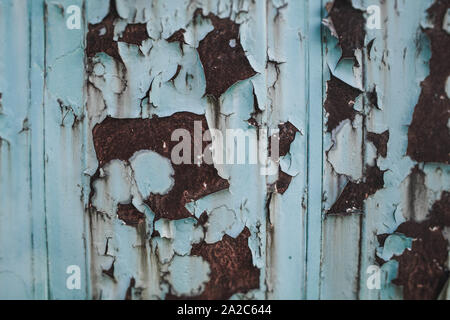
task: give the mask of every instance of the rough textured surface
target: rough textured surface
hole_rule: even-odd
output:
[[[186,129],[194,138],[194,121],[200,121],[202,125],[202,134],[208,129],[204,116],[187,113],[177,113],[170,117],[147,119],[121,119],[107,118],[93,129],[94,144],[100,168],[105,164],[114,159],[127,160],[136,152],[142,150],[151,150],[171,160],[172,148],[180,142],[171,140],[172,131],[176,129]],[[195,164],[195,153],[191,152],[191,164],[185,164],[173,165],[175,172],[174,176],[175,184],[166,195],[152,194],[146,201],[158,218],[175,219],[181,219],[191,216],[184,206],[189,202],[193,201],[215,192],[228,188],[228,182],[218,176],[215,167],[202,162],[200,166]],[[202,142],[202,151],[206,148],[208,142]],[[194,142],[192,137],[191,142],[191,151],[194,150]]]
[[[450,116],[450,98],[446,93],[446,83],[447,79],[450,75],[450,61],[447,54],[450,50],[450,34],[443,29],[444,18],[450,6],[449,2],[444,0],[437,0],[433,6],[428,9],[428,13],[432,22],[435,27],[425,29],[425,34],[429,37],[431,44],[430,74],[421,84],[422,92],[414,111],[413,118],[408,133],[408,147],[407,154],[413,159],[420,162],[438,162],[450,164],[450,134],[448,125]]]
[[[377,150],[377,154],[383,156],[381,157],[386,157],[387,155],[387,144],[389,140],[389,132],[387,129],[386,131],[380,134],[378,134],[370,132],[367,133],[367,139],[374,144]]]
[[[125,222],[127,225],[135,227],[141,223],[145,222],[145,215],[139,211],[131,204],[119,204],[118,207],[117,214],[119,219]]]
[[[450,192],[444,192],[439,201],[435,202],[429,214],[428,219],[422,222],[408,221],[402,224],[397,228],[396,232],[407,236],[413,238],[413,244],[411,250],[407,250],[401,255],[393,258],[399,262],[398,277],[392,282],[403,287],[404,299],[436,299],[440,293],[445,283],[449,277],[449,271],[447,266],[448,250],[448,241],[443,235],[443,227],[450,227]]]
[[[448,218],[432,219],[426,214],[446,211],[443,191],[450,190],[449,167],[444,162],[430,163],[408,154],[408,126],[421,137],[432,133],[435,140],[409,140],[416,150],[439,148],[439,160],[448,140],[430,130],[441,131],[446,114],[431,128],[426,117],[437,119],[429,106],[442,106],[433,99],[444,93],[436,72],[446,71],[442,25],[423,22],[427,10],[440,13],[448,1],[430,0],[387,1],[336,1],[335,7],[329,6],[337,37],[320,28],[324,2],[315,0],[254,1],[250,0],[149,1],[145,0],[1,0],[0,5],[0,71],[0,299],[150,299],[207,297],[242,299],[382,299],[436,297],[449,267],[444,261],[444,239],[448,237]],[[218,129],[269,130],[267,134],[259,132],[257,138],[265,144],[271,129],[289,123],[300,131],[280,133],[280,175],[261,176],[258,165],[218,165],[206,168],[186,166],[174,181],[175,167],[168,159],[168,131],[180,126],[190,129],[194,118]],[[370,3],[380,6],[382,29],[359,30],[362,13]],[[381,289],[367,288],[368,271],[375,263],[374,251],[381,265]],[[81,8],[81,29],[66,28],[72,4]],[[81,290],[69,290],[67,267],[80,270]],[[370,184],[367,165],[378,168],[379,183]],[[325,214],[346,187],[336,211],[354,214]],[[167,201],[150,198],[150,192],[169,192]],[[419,84],[429,77],[436,80],[423,88]],[[338,89],[325,92],[327,80]],[[388,148],[385,154],[385,131],[389,132]],[[212,188],[201,188],[206,180],[212,181]],[[397,230],[418,238],[415,242]],[[427,105],[425,111],[418,107],[424,100]],[[329,129],[326,125],[326,113],[330,115]],[[322,109],[324,99],[329,110]]]
[[[146,24],[128,24],[123,32],[122,36],[116,41],[114,38],[115,34],[114,33],[115,24],[120,18],[117,12],[115,0],[111,0],[110,3],[108,15],[99,23],[95,24],[89,24],[89,31],[86,37],[86,53],[88,57],[93,57],[98,53],[103,52],[109,55],[118,61],[122,61],[118,51],[118,41],[136,45],[141,45],[142,41],[149,38],[146,28]]]
[[[337,34],[339,40],[339,44],[342,49],[342,58],[354,58],[355,49],[360,49],[364,46],[365,28],[365,20],[363,15],[363,11],[354,8],[351,0],[335,0],[329,7],[329,16]]]
[[[255,75],[256,73],[250,65],[240,42],[239,31],[239,25],[227,18],[222,19],[210,13],[207,17],[211,20],[214,28],[199,44],[198,50],[205,74],[206,80],[206,94],[214,96],[217,99],[232,85],[238,81],[246,79]],[[196,14],[202,14],[198,10]]]
[[[279,172],[279,176],[276,183],[276,192],[281,193],[279,194],[284,194],[288,188],[291,182],[293,177],[288,174],[287,174],[280,170]]]
[[[259,282],[260,270],[253,265],[251,252],[248,246],[249,231],[246,227],[236,239],[234,239],[226,235],[221,241],[211,244],[202,243],[193,245],[191,255],[200,256],[210,264],[211,273],[210,274],[210,279],[201,295],[192,298],[195,299],[228,299],[235,293],[244,293],[259,287]]]
[[[353,121],[357,112],[353,107],[357,98],[362,92],[358,89],[352,87],[331,74],[331,79],[327,83],[327,98],[324,104],[324,108],[328,114],[327,127],[328,132],[332,132],[341,122],[347,119]]]
[[[379,169],[377,165],[373,167],[367,167],[364,179],[362,182],[355,182],[349,181],[346,185],[336,202],[333,205],[328,212],[328,214],[348,214],[354,212],[359,212],[363,211],[363,205],[365,200],[379,190],[383,188],[384,184],[384,172]]]
[[[274,138],[279,140],[278,145],[279,150],[278,151],[279,156],[282,157],[287,155],[290,149],[291,145],[294,140],[296,135],[299,131],[291,122],[287,122],[278,125],[279,132],[273,136]],[[284,172],[283,172],[280,167],[277,180],[275,183],[275,191],[283,195],[288,188],[292,180],[292,176]],[[272,138],[270,136],[268,144],[268,153],[270,157],[272,152],[271,145]]]
[[[294,140],[296,135],[299,131],[292,123],[288,122],[278,125],[279,132],[278,136],[279,140],[279,154],[280,156],[284,156],[289,152],[291,145]],[[269,151],[271,145],[269,141]]]

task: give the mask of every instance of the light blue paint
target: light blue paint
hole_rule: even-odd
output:
[[[308,188],[307,213],[306,276],[305,298],[310,299],[319,299],[320,295],[321,244],[322,240],[322,183],[317,183],[322,180],[322,143],[323,113],[322,108],[324,91],[320,90],[323,86],[322,68],[323,68],[321,61],[316,61],[316,59],[322,56],[321,34],[321,19],[323,15],[323,5],[322,1],[308,1],[307,7],[308,21],[308,31],[307,35],[308,47],[308,67],[307,74],[309,75],[307,100],[308,108]]]
[[[377,248],[377,256],[381,258],[386,261],[388,261],[395,256],[399,256],[407,249],[411,249],[413,239],[412,239],[401,234],[392,234],[386,238],[385,242],[383,247]]]
[[[142,151],[134,154],[130,160],[130,164],[139,190],[143,198],[147,198],[151,193],[156,194],[166,194],[172,188],[174,183],[173,178],[174,171],[169,159],[165,158],[154,152],[150,151]]]
[[[395,234],[388,237],[383,248],[379,248],[376,234],[393,233],[410,215],[407,193],[410,170],[417,164],[406,155],[408,127],[420,92],[420,82],[429,74],[430,44],[419,28],[432,1],[397,1],[397,10],[393,2],[374,0],[354,0],[354,6],[363,9],[372,4],[381,5],[383,30],[368,30],[366,43],[375,38],[370,61],[365,51],[359,54],[361,68],[355,69],[351,61],[338,62],[341,53],[336,40],[321,25],[325,2],[316,0],[284,1],[198,1],[196,6],[187,0],[158,1],[152,9],[149,1],[117,1],[119,16],[115,31],[117,39],[128,23],[146,23],[150,38],[140,46],[119,43],[119,51],[124,63],[123,68],[102,52],[94,58],[93,74],[86,75],[84,49],[87,23],[99,23],[108,12],[109,1],[87,0],[5,0],[0,3],[0,33],[5,44],[0,50],[0,142],[0,298],[105,299],[123,299],[133,277],[136,281],[133,298],[162,299],[171,289],[178,294],[199,294],[209,278],[209,266],[202,258],[189,256],[193,244],[201,242],[215,243],[227,235],[235,238],[247,226],[251,234],[248,242],[254,263],[260,270],[260,288],[233,295],[233,299],[263,298],[284,299],[400,299],[402,290],[390,283],[397,276],[398,264],[392,257],[411,247],[411,239]],[[256,130],[247,123],[253,111],[255,96],[262,113],[258,116],[263,129],[274,129],[281,123],[289,121],[299,129],[287,155],[280,160],[280,169],[294,177],[284,195],[273,194],[268,204],[268,187],[277,176],[261,176],[258,165],[215,165],[221,177],[229,180],[230,188],[187,204],[186,208],[197,218],[206,210],[209,217],[207,233],[192,218],[170,221],[160,219],[153,226],[154,214],[142,201],[150,192],[165,193],[171,188],[173,170],[167,160],[150,152],[138,153],[130,162],[112,161],[104,167],[99,180],[94,183],[94,204],[101,212],[92,215],[88,209],[91,178],[98,166],[92,140],[92,128],[106,117],[129,118],[167,116],[184,111],[205,115],[210,128]],[[220,97],[220,111],[204,97],[205,77],[196,47],[212,28],[209,19],[200,18],[194,24],[191,17],[198,6],[221,17],[229,17],[240,24],[240,41],[253,68],[258,72],[254,77],[234,84]],[[361,95],[354,106],[360,113],[353,125],[343,123],[333,135],[324,132],[323,102],[330,73],[349,84],[370,92],[376,86],[380,110],[371,108]],[[333,204],[349,177],[358,180],[365,165],[376,162],[385,173],[385,188],[366,199],[364,213],[324,218],[324,211]],[[424,165],[426,193],[419,206],[429,209],[444,190],[450,190],[449,165],[428,164]],[[116,215],[117,205],[131,203],[146,215],[146,223],[135,228],[124,224]],[[374,148],[363,139],[367,131],[380,133],[388,129],[390,133],[387,157],[374,159]],[[369,290],[366,285],[368,267],[374,264],[376,254],[388,261],[382,268],[382,290]],[[81,30],[67,30],[64,9],[74,4],[86,9]],[[67,290],[65,269],[70,265],[81,266],[82,290]],[[186,30],[182,53],[178,45],[164,40],[181,27]],[[114,264],[114,279],[103,273]],[[154,228],[161,236],[147,241]],[[150,98],[142,100],[151,84]],[[180,74],[170,82],[179,64]]]

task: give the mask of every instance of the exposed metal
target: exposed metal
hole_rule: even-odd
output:
[[[422,299],[449,298],[450,185],[449,0],[265,0],[1,0],[0,5],[0,35],[4,44],[0,49],[0,298],[44,299]],[[274,174],[264,175],[256,164],[197,163],[209,145],[220,147],[211,136],[199,145],[190,140],[192,164],[176,164],[171,157],[178,143],[171,138],[175,129],[184,129],[191,137],[215,128],[225,136],[226,129],[238,129],[257,138],[267,151],[278,140],[280,161]],[[369,6],[379,7],[381,28],[368,28]],[[67,27],[76,12],[68,8],[80,8],[80,28]],[[375,270],[380,272],[380,287],[370,286]],[[67,284],[73,275],[79,275],[79,287]]]

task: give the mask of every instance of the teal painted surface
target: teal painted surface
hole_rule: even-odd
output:
[[[375,263],[376,253],[387,260],[409,248],[412,240],[392,234],[381,248],[375,235],[392,232],[412,214],[408,194],[409,173],[416,163],[407,156],[408,128],[421,90],[420,83],[429,73],[430,48],[426,37],[419,34],[432,0],[400,1],[357,0],[352,5],[364,9],[373,4],[379,5],[384,19],[381,30],[367,30],[365,44],[375,38],[370,60],[366,48],[359,52],[360,68],[339,59],[341,52],[336,40],[321,23],[326,14],[324,1],[313,0],[265,1],[204,0],[192,6],[189,1],[115,1],[120,19],[115,23],[118,34],[127,24],[145,23],[150,37],[139,46],[119,42],[118,47],[124,68],[106,53],[98,53],[93,59],[93,72],[88,72],[85,40],[89,24],[100,23],[109,11],[109,0],[1,0],[0,5],[0,34],[3,43],[0,54],[0,298],[49,299],[124,299],[132,278],[136,281],[130,297],[137,299],[164,299],[167,294],[196,295],[201,293],[209,279],[211,268],[201,257],[190,255],[192,246],[201,241],[214,244],[225,236],[236,238],[246,226],[250,232],[248,243],[253,263],[259,270],[259,288],[233,294],[234,299],[402,299],[402,290],[389,281],[396,278],[398,263],[394,259],[383,265],[381,289],[368,289],[368,268]],[[129,162],[114,159],[103,168],[103,177],[92,184],[95,194],[92,200],[98,212],[90,211],[91,178],[99,166],[93,143],[92,128],[108,116],[124,119],[162,117],[185,111],[205,115],[210,127],[252,130],[247,122],[254,110],[255,98],[261,111],[260,120],[263,129],[273,129],[288,121],[298,129],[288,154],[280,159],[281,170],[294,177],[285,193],[271,193],[269,187],[278,177],[260,175],[258,165],[216,165],[219,175],[229,181],[231,187],[185,205],[193,217],[172,221],[160,218],[154,225],[155,215],[142,201],[150,191],[164,193],[172,184],[170,163],[154,153],[139,153]],[[196,48],[213,27],[207,19],[199,26],[191,21],[197,7],[221,17],[228,17],[240,24],[240,42],[256,75],[233,85],[220,98],[220,113],[204,95],[206,80]],[[331,134],[326,131],[327,114],[323,108],[331,72],[337,78],[364,91],[377,87],[379,109],[370,108],[368,100],[358,97],[355,108],[361,111],[353,123],[347,122]],[[372,164],[376,159],[381,169],[386,171],[384,188],[365,199],[363,212],[342,216],[327,216],[326,212],[335,202],[348,179],[359,180],[366,164]],[[443,164],[419,164],[426,176],[426,192],[415,202],[427,212],[443,191],[450,189],[450,167]],[[131,202],[146,218],[146,224],[137,228],[126,225],[117,216],[117,205]],[[365,137],[367,131],[379,133],[390,130],[387,158],[377,157],[374,147]],[[68,30],[65,10],[71,5],[78,5],[82,12],[80,29]],[[74,265],[80,268],[81,289],[70,290],[67,286],[67,268]],[[178,44],[164,40],[182,27],[186,30],[182,54]],[[195,221],[205,210],[208,214],[210,227],[206,230]],[[114,280],[104,273],[114,265]],[[172,83],[178,65],[183,67]],[[151,85],[150,96],[142,101]],[[155,229],[161,236],[151,237]],[[194,80],[186,82],[189,74]]]

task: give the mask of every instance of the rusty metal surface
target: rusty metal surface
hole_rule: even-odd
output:
[[[450,183],[450,104],[449,100],[450,0],[337,0],[328,2],[315,0],[169,0],[1,0],[0,5],[0,34],[5,45],[0,50],[0,298],[49,299],[449,299]],[[242,154],[231,151],[247,138],[250,148]],[[234,130],[229,144],[222,144],[219,137],[227,137],[229,128]],[[372,28],[368,21],[379,18],[379,26]],[[254,155],[268,163],[250,163]],[[225,161],[218,156],[217,151],[225,151]],[[250,149],[253,138],[258,146]]]

